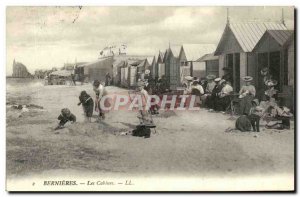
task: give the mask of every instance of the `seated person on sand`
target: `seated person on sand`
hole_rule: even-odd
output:
[[[204,91],[202,87],[197,80],[194,80],[192,83],[191,87],[190,94],[195,96],[196,97],[195,100],[195,107],[199,107],[201,103],[201,99],[200,98],[204,93]]]
[[[58,125],[55,129],[56,130],[64,128],[64,125],[68,122],[70,121],[72,123],[76,122],[76,116],[70,112],[71,111],[67,108],[63,108],[61,111],[61,113],[58,118],[58,120],[60,120],[59,124]]]
[[[250,113],[250,109],[252,106],[252,104],[251,103],[254,98],[256,94],[256,90],[254,86],[250,84],[252,83],[250,82],[254,79],[250,76],[246,76],[242,78],[245,82],[245,83],[244,87],[243,85],[239,92],[239,100],[240,98],[239,105],[239,114],[248,114]]]
[[[187,76],[185,77],[186,83],[183,84],[184,89],[185,87],[184,94],[190,94],[191,92],[191,88],[193,80],[193,77],[191,76]]]
[[[217,110],[220,111],[225,112],[229,105],[230,105],[230,101],[231,101],[230,97],[233,91],[233,90],[232,86],[228,82],[223,79],[220,82],[220,83],[222,86],[221,92],[219,93],[219,97],[217,105]]]
[[[293,115],[287,107],[283,106],[282,107],[278,106],[276,99],[277,93],[278,91],[274,88],[277,84],[277,80],[268,80],[264,83],[268,88],[265,92],[265,101],[261,101],[261,107],[263,107],[264,108],[265,116],[264,116],[267,122],[266,128],[271,129],[290,129],[290,119]]]
[[[278,90],[275,89],[276,84],[277,86],[277,81],[275,80],[267,80],[265,83],[266,87],[267,85],[267,89],[264,93],[263,99],[261,103],[261,106],[265,108],[266,110],[271,106],[277,106],[277,101],[276,103],[277,95]]]
[[[78,106],[82,104],[83,109],[85,116],[85,121],[87,122],[91,122],[91,118],[93,114],[94,104],[94,102],[91,96],[86,93],[86,91],[82,91],[79,97],[79,101]]]
[[[217,77],[214,75],[209,75],[205,78],[207,78],[207,82],[206,86],[204,90],[205,90],[205,94],[203,95],[201,99],[204,101],[205,101],[205,106],[210,109],[214,108],[213,107],[212,98],[211,100],[212,92],[213,90],[216,85],[216,82],[215,84],[214,79]]]
[[[211,112],[215,110],[215,111],[219,110],[217,108],[218,102],[219,96],[218,98],[220,91],[221,93],[222,87],[221,83],[220,85],[221,78],[217,78],[214,80],[216,84],[213,90],[212,91],[211,95],[208,101],[210,105],[210,107],[209,111]]]

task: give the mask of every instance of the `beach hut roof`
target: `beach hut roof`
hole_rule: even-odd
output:
[[[150,65],[152,65],[156,58],[155,57],[155,56],[151,57],[147,57],[147,60]]]
[[[206,54],[215,52],[216,46],[215,44],[183,44],[182,47],[182,51],[183,49],[187,60],[188,61],[194,61],[198,60],[198,59]]]
[[[159,51],[159,55],[163,61],[165,53],[166,52]]]
[[[141,67],[145,66],[147,59],[142,60],[140,63],[139,63],[137,67]]]
[[[195,61],[200,62],[215,60],[218,60],[219,58],[219,56],[214,56],[214,54],[212,53],[208,54],[206,54],[200,58]]]
[[[180,52],[181,46],[179,45],[172,45],[174,46],[170,46],[170,49],[174,57],[178,58],[180,54]]]
[[[131,66],[137,66],[144,60],[127,60],[127,64]]]
[[[226,36],[227,37],[229,32],[232,32],[237,41],[244,52],[252,52],[254,48],[259,41],[267,30],[287,30],[286,26],[284,24],[276,22],[248,22],[244,23],[228,23],[226,26],[220,41],[216,50],[215,54],[218,55],[221,53],[221,47],[226,40]]]
[[[289,40],[293,34],[295,32],[292,30],[267,30],[265,34],[268,34],[276,40],[276,42],[282,46],[286,44]]]

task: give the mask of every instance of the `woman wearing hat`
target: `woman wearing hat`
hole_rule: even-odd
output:
[[[218,96],[222,89],[222,85],[220,84],[221,78],[217,78],[214,80],[216,84],[213,90],[212,91],[209,103],[211,105],[209,106],[210,110],[208,111],[219,110],[217,109],[218,107],[218,101],[219,97]]]
[[[266,100],[268,101],[275,102],[275,98],[277,94],[278,91],[275,88],[276,84],[277,86],[277,81],[275,80],[267,80],[265,83],[266,86],[268,87],[266,91],[265,92]]]
[[[209,75],[205,78],[207,79],[207,84],[204,90],[205,90],[205,94],[203,95],[202,100],[206,101],[205,102],[206,107],[211,108],[209,109],[213,108],[212,105],[213,105],[211,97],[212,96],[212,92],[216,85],[216,82],[215,84],[214,79],[217,77],[214,75]]]
[[[195,95],[196,97],[195,103],[196,107],[199,107],[201,103],[201,99],[200,98],[204,93],[204,91],[202,87],[197,80],[195,80],[192,82],[191,89],[191,95]]]
[[[218,111],[224,111],[222,112],[226,111],[226,110],[230,103],[230,95],[232,94],[233,90],[232,86],[227,81],[223,79],[220,82],[220,83],[222,87],[221,91],[219,95]]]
[[[246,76],[242,78],[245,82],[245,83],[244,87],[243,85],[239,92],[240,104],[239,111],[240,109],[240,114],[244,114],[248,115],[252,106],[251,102],[254,98],[256,94],[256,90],[254,86],[250,84],[252,83],[250,82],[254,79],[250,76]]]
[[[102,119],[105,119],[105,115],[103,110],[101,108],[101,104],[100,106],[101,100],[105,95],[107,95],[106,89],[105,89],[104,85],[103,85],[99,82],[101,81],[95,80],[93,84],[93,89],[96,95],[95,104],[95,111],[99,112],[99,121],[102,117]],[[105,103],[105,106],[109,105],[107,104],[109,103]],[[108,101],[108,99],[105,100]]]

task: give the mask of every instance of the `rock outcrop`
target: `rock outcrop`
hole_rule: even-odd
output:
[[[29,78],[33,76],[28,72],[28,71],[26,67],[26,66],[19,62],[16,62],[14,59],[13,66],[13,72],[12,77],[21,78]]]

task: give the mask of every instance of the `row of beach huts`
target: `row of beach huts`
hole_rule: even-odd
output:
[[[184,85],[185,81],[185,76],[191,76],[201,78],[211,74],[221,77],[225,75],[229,75],[229,79],[235,91],[238,92],[243,82],[241,77],[248,76],[253,76],[253,83],[259,91],[264,89],[263,78],[259,73],[262,68],[268,67],[272,76],[278,81],[278,88],[281,96],[289,103],[293,103],[294,87],[295,56],[294,45],[294,30],[288,30],[283,22],[257,22],[235,23],[227,22],[223,33],[218,43],[212,44],[194,44],[170,45],[166,50],[159,50],[154,56],[136,56],[124,54],[115,54],[102,57],[93,62],[82,64],[76,66],[75,73],[86,78],[90,81],[97,79],[104,81],[108,72],[111,77],[113,84],[117,86],[129,88],[134,87],[139,79],[143,79],[147,69],[152,78],[158,80],[164,75],[170,90],[175,90],[179,87]]]

